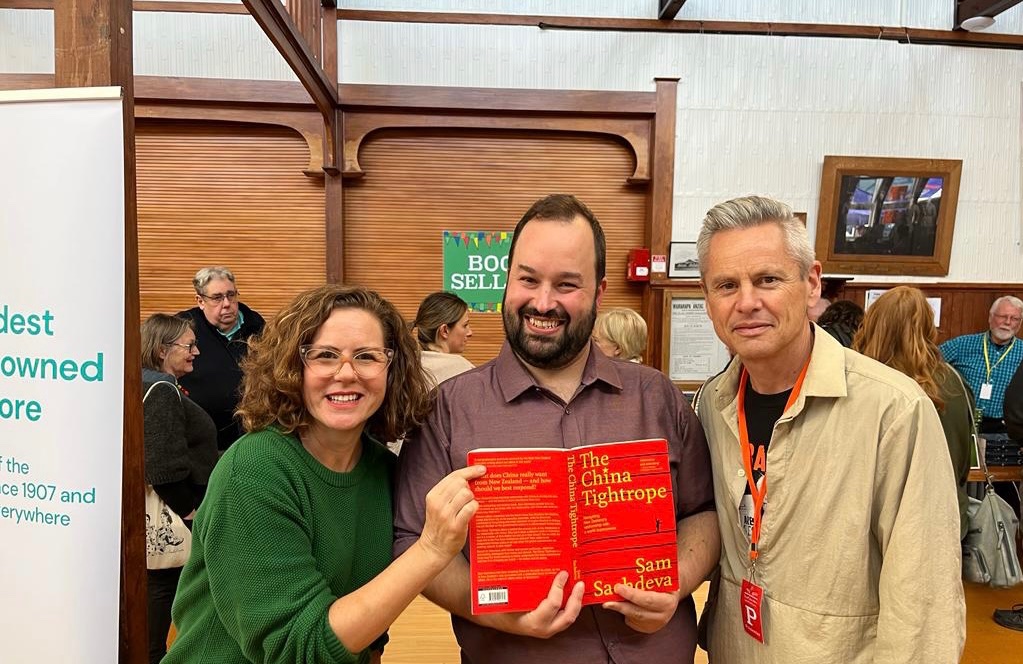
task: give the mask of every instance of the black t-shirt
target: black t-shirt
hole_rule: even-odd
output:
[[[766,466],[766,456],[774,426],[783,413],[787,402],[791,393],[791,389],[777,394],[763,395],[756,392],[752,387],[752,383],[748,381],[745,388],[745,410],[747,429],[753,453],[751,460],[754,480],[759,484]],[[745,494],[751,493],[747,483]]]

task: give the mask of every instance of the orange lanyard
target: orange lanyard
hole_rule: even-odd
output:
[[[762,521],[762,510],[768,487],[767,481],[766,462],[762,479],[762,486],[758,487],[754,478],[752,466],[753,448],[750,442],[748,433],[745,410],[745,390],[748,380],[748,374],[744,366],[741,371],[738,392],[738,417],[739,439],[745,472],[753,503],[753,526],[751,531],[749,555],[750,560],[755,563],[758,556],[758,546]],[[783,414],[796,402],[808,369],[810,360],[808,357],[793,387],[784,409]]]

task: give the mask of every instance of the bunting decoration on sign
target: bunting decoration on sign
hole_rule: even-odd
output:
[[[461,231],[443,230],[442,241],[444,272],[444,289],[458,295],[469,304],[470,310],[481,313],[500,313],[502,299],[507,277],[508,255],[513,233],[506,231]]]

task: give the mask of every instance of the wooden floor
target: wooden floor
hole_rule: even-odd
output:
[[[995,608],[1009,608],[1014,604],[1023,603],[1023,586],[1005,590],[996,590],[967,583],[966,591],[967,605],[967,642],[961,664],[1023,664],[1023,633],[1001,627],[991,619]],[[390,629],[390,641],[383,660],[385,664],[459,664],[458,650],[452,634],[448,614],[424,599],[418,597]],[[706,584],[694,594],[698,608],[702,606],[706,593]],[[695,663],[707,664],[706,653],[698,649]]]
[[[459,654],[451,628],[449,615],[422,597],[418,597],[395,623],[390,630],[390,641],[383,659],[384,664],[459,664]],[[698,615],[706,598],[707,584],[703,584],[694,594]],[[695,664],[707,664],[706,653],[698,649]]]

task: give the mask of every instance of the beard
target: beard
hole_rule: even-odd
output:
[[[993,328],[990,333],[993,340],[1000,345],[1007,343],[1015,336],[1013,331],[1010,329]]]
[[[575,321],[560,307],[542,313],[531,306],[523,306],[515,312],[503,306],[503,323],[507,339],[513,351],[527,364],[540,369],[556,369],[569,365],[589,343],[597,312],[597,304],[595,300],[590,310],[581,320]],[[560,334],[550,337],[530,335],[524,319],[528,315],[547,318],[556,318],[563,321]]]

